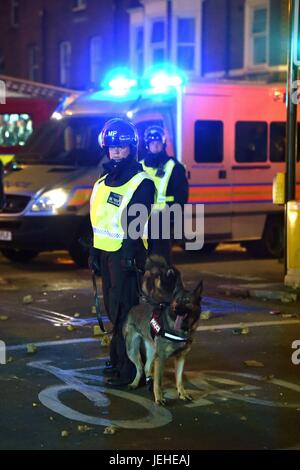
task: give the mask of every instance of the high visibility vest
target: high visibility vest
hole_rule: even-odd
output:
[[[156,168],[146,166],[144,159],[141,163],[145,172],[150,175],[155,184],[156,190],[156,196],[155,203],[153,209],[155,211],[159,211],[163,210],[168,202],[174,202],[174,196],[166,196],[168,186],[173,170],[175,166],[175,163],[173,159],[169,159],[163,168],[164,175],[160,177],[156,175],[158,169]]]
[[[94,235],[93,242],[94,248],[110,252],[118,251],[121,248],[125,234],[121,222],[122,212],[126,209],[136,190],[144,179],[152,179],[144,172],[140,172],[135,175],[126,184],[116,187],[110,187],[105,184],[106,175],[98,180],[94,186],[90,201],[90,217]],[[145,248],[149,247],[144,234],[143,239]]]

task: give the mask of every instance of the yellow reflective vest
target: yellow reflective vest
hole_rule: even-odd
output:
[[[156,175],[158,169],[156,168],[146,166],[144,159],[141,163],[145,172],[151,177],[155,184],[156,190],[156,197],[154,206],[153,210],[159,211],[163,210],[168,202],[174,202],[174,196],[166,196],[168,186],[175,164],[174,160],[170,158],[163,168],[164,174],[162,177]]]
[[[93,246],[98,249],[110,252],[118,251],[121,248],[125,234],[121,222],[122,213],[129,203],[132,198],[134,193],[144,179],[151,179],[145,172],[141,172],[134,175],[126,184],[116,187],[110,187],[105,184],[106,175],[98,180],[94,186],[90,201],[90,217],[94,235]],[[147,240],[143,238],[144,245],[147,249]]]

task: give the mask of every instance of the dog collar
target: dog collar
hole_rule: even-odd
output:
[[[153,339],[157,336],[160,336],[171,341],[180,342],[185,342],[189,339],[188,338],[177,335],[172,332],[165,331],[165,328],[164,328],[162,316],[161,317],[162,308],[158,308],[153,311],[152,317],[150,321],[150,327],[152,339]]]

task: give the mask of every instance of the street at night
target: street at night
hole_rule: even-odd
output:
[[[283,266],[276,260],[254,259],[236,246],[225,245],[211,255],[188,254],[176,249],[174,256],[175,263],[183,273],[185,283],[191,288],[200,278],[204,279],[202,311],[211,313],[211,318],[201,321],[187,362],[185,381],[193,399],[192,403],[181,401],[176,397],[172,362],[168,363],[165,383],[167,407],[159,407],[153,403],[152,394],[143,386],[135,391],[107,388],[102,372],[109,351],[92,332],[97,320],[91,312],[93,297],[89,271],[77,269],[64,252],[43,255],[27,266],[14,266],[1,258],[1,298],[0,317],[9,317],[1,322],[1,335],[7,346],[7,366],[1,366],[1,449],[154,449],[300,449],[300,397],[299,366],[292,364],[292,343],[300,338],[300,303],[266,299],[279,289]],[[231,291],[237,289],[264,290],[263,298],[242,297]],[[36,353],[29,354],[26,347],[31,344],[36,345]],[[115,435],[105,434],[105,429],[115,426]],[[23,304],[23,298],[32,295],[31,303]],[[257,361],[248,366],[244,361]],[[64,430],[68,437],[61,437]]]
[[[300,0],[22,0],[0,0],[0,450],[97,450],[99,464],[143,468],[174,464],[196,469],[204,456],[232,454],[241,467],[250,454],[257,467],[262,451],[281,451],[284,456],[300,450],[300,114]]]

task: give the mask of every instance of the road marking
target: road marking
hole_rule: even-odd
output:
[[[52,411],[70,419],[98,426],[114,425],[121,428],[130,429],[149,429],[164,426],[173,421],[173,415],[167,408],[157,407],[153,401],[132,392],[116,390],[103,387],[104,378],[101,374],[102,367],[94,367],[83,369],[61,369],[52,365],[50,360],[30,362],[28,366],[50,373],[63,382],[63,384],[50,386],[41,391],[38,396],[41,403]],[[266,399],[265,396],[270,386],[291,390],[299,394],[300,386],[283,380],[269,379],[255,374],[213,370],[198,372],[186,371],[187,381],[196,388],[186,391],[194,397],[193,403],[184,403],[183,406],[189,409],[214,405],[216,402],[232,400],[246,403],[250,405],[291,409],[300,408],[300,402],[286,402],[286,396],[280,400]],[[112,407],[109,395],[132,402],[146,410],[147,414],[141,418],[133,419],[121,419],[102,417],[101,413],[107,415],[107,410]],[[64,403],[64,394],[71,392],[80,393],[96,407],[96,413],[92,415],[84,414],[76,409],[78,405],[77,401],[74,409]],[[169,399],[178,399],[175,388],[165,388],[165,397]],[[278,396],[278,392],[271,391],[271,396]],[[248,391],[256,392],[253,397]],[[249,379],[255,382],[254,384],[248,382]],[[262,393],[262,398],[256,395]],[[90,371],[97,372],[91,375]]]
[[[91,343],[96,342],[100,342],[99,337],[98,339],[89,337],[87,338],[76,339],[66,340],[49,341],[41,342],[34,342],[34,344],[38,347],[52,347],[69,345],[78,344]],[[19,345],[8,346],[6,351],[14,351],[27,350],[28,341],[27,343]],[[31,341],[28,342],[32,342],[32,339]]]
[[[249,281],[249,282],[254,281],[265,281],[265,279],[263,278],[252,276],[244,276],[231,274],[221,273],[217,273],[210,271],[209,271],[203,270],[205,271],[201,271],[201,274],[211,275],[211,276],[228,279],[233,279]]]
[[[199,326],[196,331],[202,331],[223,330],[236,328],[240,328],[241,326],[254,327],[274,326],[287,325],[300,324],[300,320],[283,320],[273,321],[251,322],[243,322],[228,324],[224,324],[218,325],[218,324],[206,326]]]
[[[300,320],[281,320],[277,321],[251,322],[243,322],[228,324],[218,324],[206,326],[199,326],[196,331],[205,331],[222,330],[238,328],[242,326],[255,327],[274,326],[287,325],[300,324]],[[42,342],[35,342],[31,340],[24,344],[7,346],[6,351],[16,351],[27,350],[28,342],[33,342],[38,347],[52,347],[69,345],[76,344],[92,343],[97,342],[99,343],[100,339],[98,338],[87,337],[87,338],[74,339],[66,340],[48,341]]]

